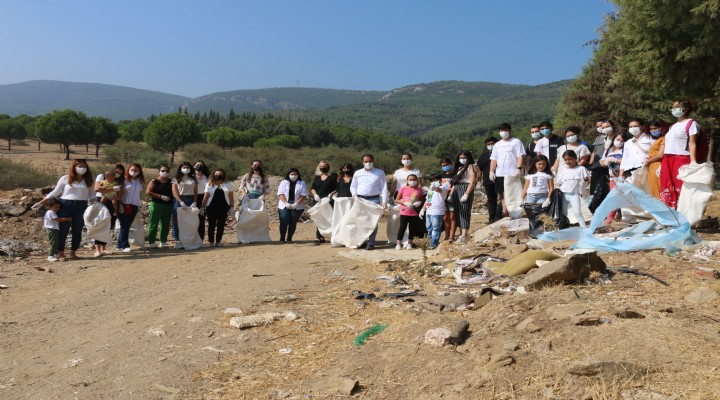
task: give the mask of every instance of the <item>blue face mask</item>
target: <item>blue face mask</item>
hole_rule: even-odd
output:
[[[652,131],[650,132],[653,137],[658,137],[662,134],[662,130],[658,130],[656,131]]]
[[[450,165],[444,165],[446,166],[442,166],[442,170],[445,172],[449,172],[451,171],[453,167]]]
[[[552,133],[551,129],[545,128],[540,131],[542,135],[547,136],[548,136]]]

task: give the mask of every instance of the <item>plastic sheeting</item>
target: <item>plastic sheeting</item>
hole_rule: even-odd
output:
[[[567,240],[574,240],[578,241],[570,248],[575,249],[591,249],[600,251],[613,252],[655,249],[675,249],[684,244],[691,244],[701,241],[690,228],[690,224],[682,214],[670,208],[662,202],[629,183],[618,182],[595,212],[590,224],[589,228],[584,229],[577,227],[541,234],[538,239],[548,242]],[[629,230],[616,237],[600,237],[592,234],[597,228],[603,225],[606,217],[614,210],[633,206],[645,210],[661,225],[661,229],[648,233],[649,225],[643,225],[643,229]]]
[[[505,201],[508,211],[510,217],[514,219],[520,218],[523,213],[522,204],[522,189],[523,187],[520,175],[515,177],[509,176],[505,176],[503,180]]]
[[[326,197],[306,211],[307,213],[315,224],[321,235],[328,237],[332,234],[333,207],[331,204],[331,198]]]
[[[111,216],[107,208],[103,204],[96,202],[86,208],[83,217],[85,226],[87,230],[87,238],[107,243],[108,244],[112,242],[111,227]]]
[[[334,246],[344,246],[350,248],[358,248],[362,243],[368,239],[370,235],[376,227],[378,222],[384,211],[382,206],[373,202],[360,198],[337,198],[335,204],[335,212],[333,222],[333,232],[331,243]]]
[[[130,227],[129,234],[129,243],[133,244],[139,247],[144,247],[145,241],[145,231],[143,223],[143,219],[139,211],[138,211]]]
[[[181,207],[177,209],[178,230],[179,240],[185,250],[193,250],[202,247],[202,240],[198,233],[199,220],[198,215],[200,210],[196,207]]]
[[[258,242],[267,242],[271,241],[269,233],[269,216],[263,199],[249,199],[246,195],[241,204],[242,212],[237,212],[235,217],[237,221],[236,230],[237,242],[244,244]]]
[[[714,170],[713,163],[710,162],[701,164],[690,164],[679,167],[677,178],[683,181],[681,192],[678,200],[677,209],[688,221],[692,225],[696,224],[702,217],[712,194],[713,184],[715,175]]]

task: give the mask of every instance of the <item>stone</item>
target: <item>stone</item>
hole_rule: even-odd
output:
[[[503,347],[503,350],[511,352],[512,351],[518,350],[520,347],[516,341],[509,341],[505,343],[504,343],[502,347]]]
[[[607,268],[606,263],[597,254],[597,252],[588,252],[590,253],[576,254],[554,260],[534,270],[525,277],[518,285],[524,287],[527,291],[540,289],[544,287],[564,283],[571,283],[580,282],[589,277],[592,272],[605,273]]]
[[[642,389],[627,389],[620,392],[622,400],[677,400],[681,397],[674,395],[668,396],[658,393]]]
[[[0,203],[0,215],[10,216],[14,217],[18,217],[26,212],[27,208],[26,206],[20,206],[9,203]]]
[[[441,347],[445,345],[450,337],[452,332],[445,328],[436,328],[427,331],[425,336],[424,343],[436,347]]]
[[[616,317],[623,319],[637,319],[644,318],[646,317],[642,314],[630,308],[621,307],[621,308],[616,309],[615,314]]]
[[[147,335],[152,336],[158,337],[160,336],[164,336],[168,333],[165,330],[159,327],[157,328],[152,328],[148,329],[147,334]]]
[[[534,323],[534,318],[532,317],[527,317],[526,319],[521,322],[515,327],[517,331],[526,331],[528,326],[529,325]]]
[[[551,351],[552,351],[552,342],[550,341],[544,341],[542,342],[538,342],[534,344],[531,346],[531,350],[536,353],[547,353]]]
[[[325,394],[336,395],[343,395],[348,396],[354,393],[359,387],[359,380],[342,377],[335,377],[329,379],[321,384],[321,393]]]
[[[493,355],[490,360],[490,362],[499,366],[508,366],[515,363],[515,359],[510,353],[506,351],[502,351]]]
[[[539,332],[543,329],[542,326],[539,325],[534,323],[531,323],[526,326],[526,331],[529,333],[535,333]]]
[[[571,323],[578,326],[597,326],[603,324],[604,320],[597,316],[577,316],[570,319]]]
[[[717,292],[711,288],[707,287],[700,287],[684,297],[686,301],[694,303],[704,303],[709,302],[715,300],[718,296]]]
[[[460,345],[464,343],[468,335],[469,326],[470,326],[469,322],[465,320],[461,320],[456,326],[454,330],[453,330],[448,338],[448,343],[455,345]]]
[[[585,306],[577,304],[566,304],[564,305],[559,305],[548,308],[546,312],[549,317],[554,320],[561,320],[584,314],[589,310]]]
[[[224,311],[225,314],[244,315],[244,313],[242,309],[238,308],[230,307],[232,308],[226,308]]]
[[[648,368],[643,367],[629,362],[607,361],[587,360],[572,363],[568,369],[569,374],[578,376],[595,377],[603,378],[607,382],[611,382],[616,378],[622,379],[639,377],[645,375],[649,372]]]

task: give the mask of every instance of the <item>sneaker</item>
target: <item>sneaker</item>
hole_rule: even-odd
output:
[[[407,243],[403,248],[406,250],[411,250],[413,249],[413,245],[409,243]]]
[[[402,250],[403,248],[402,244],[398,244],[395,246],[395,250]]]
[[[160,248],[168,248],[168,244],[165,242],[160,242],[159,246],[157,247]]]
[[[428,250],[433,250],[437,249],[438,246],[436,245],[430,245],[428,248]]]
[[[463,236],[459,237],[457,241],[459,244],[463,244],[467,243],[467,238],[466,236]]]
[[[374,245],[373,243],[369,243],[365,246],[365,250],[374,250]]]
[[[122,252],[126,253],[130,253],[131,252],[131,248],[129,247],[122,249]]]
[[[205,245],[208,247],[214,247],[214,243],[213,242],[209,242]]]
[[[222,247],[225,246],[221,243],[215,243],[215,247]]]
[[[152,242],[154,243],[149,243],[148,246],[148,248],[153,249],[157,248],[158,247],[156,243]]]
[[[54,256],[48,256],[47,261],[50,262],[57,262],[58,260],[59,259]]]
[[[174,246],[174,249],[183,249],[183,245],[179,242],[176,242]]]

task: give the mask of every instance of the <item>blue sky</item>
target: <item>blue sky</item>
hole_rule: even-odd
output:
[[[210,0],[206,1],[166,0],[3,0],[0,16],[0,85],[40,79],[115,84],[194,97],[218,91],[292,86],[368,90],[387,90],[410,84],[446,80],[483,81],[529,84],[538,84],[576,77],[592,55],[592,49],[582,44],[597,37],[604,15],[614,9],[607,0],[456,0],[446,1],[406,0],[294,0]]]

